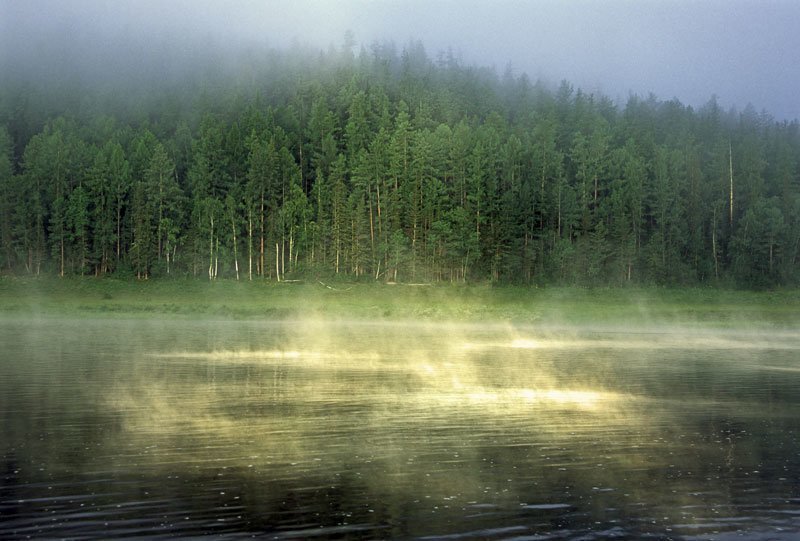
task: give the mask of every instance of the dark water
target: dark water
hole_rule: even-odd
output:
[[[0,498],[0,538],[245,537],[273,538],[560,539],[800,539],[800,334],[786,331],[762,332],[652,329],[648,332],[548,330],[507,326],[426,326],[422,325],[84,320],[4,320],[0,326],[0,455],[2,459]]]

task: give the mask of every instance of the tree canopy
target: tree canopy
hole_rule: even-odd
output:
[[[675,101],[632,95],[623,106],[602,95],[586,93],[564,82],[556,88],[507,72],[500,78],[491,70],[463,65],[450,55],[431,60],[420,43],[411,43],[398,54],[393,44],[377,44],[354,55],[350,46],[319,53],[301,50],[260,51],[235,66],[215,69],[213,62],[144,89],[75,82],[60,88],[36,88],[10,80],[0,84],[0,270],[15,274],[114,274],[140,277],[182,275],[274,280],[335,275],[352,279],[417,282],[489,280],[499,282],[593,285],[718,283],[754,287],[797,284],[800,241],[800,133],[798,122],[778,122],[751,107],[724,112],[713,97],[698,110]]]

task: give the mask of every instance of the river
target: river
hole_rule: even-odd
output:
[[[714,329],[647,326],[634,331],[610,327],[588,329],[408,322],[287,321],[283,322],[95,319],[15,319],[5,316],[0,327],[0,455],[3,461],[0,494],[0,538],[165,538],[205,536],[276,539],[338,538],[439,539],[796,539],[800,537],[800,333],[790,329]]]

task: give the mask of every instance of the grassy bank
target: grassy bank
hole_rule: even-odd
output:
[[[205,317],[247,319],[262,319],[320,317],[343,319],[402,319],[456,321],[482,321],[553,324],[609,324],[636,325],[663,323],[722,325],[736,324],[793,326],[800,321],[800,291],[753,292],[712,289],[621,288],[609,289],[495,287],[488,285],[451,286],[447,285],[426,286],[363,284],[281,283],[220,281],[212,283],[196,280],[161,280],[143,281],[85,278],[22,278],[2,277],[0,281],[0,314],[45,317],[75,316],[92,317]]]

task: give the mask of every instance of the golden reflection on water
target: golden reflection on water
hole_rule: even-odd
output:
[[[580,387],[566,388],[554,381],[542,367],[535,364],[535,359],[524,365],[500,366],[491,370],[490,379],[500,383],[487,388],[485,369],[479,370],[467,352],[477,349],[467,343],[459,346],[450,345],[438,351],[410,350],[408,358],[395,355],[385,358],[375,351],[366,352],[306,350],[231,350],[208,352],[176,352],[151,354],[152,358],[191,363],[209,363],[216,367],[250,365],[258,367],[280,367],[289,370],[313,368],[314,373],[304,373],[302,379],[289,382],[286,389],[295,394],[294,400],[313,402],[324,397],[340,397],[353,396],[368,397],[374,406],[383,403],[412,402],[440,408],[440,413],[458,414],[458,406],[481,404],[483,415],[493,416],[500,410],[506,416],[512,408],[524,409],[534,405],[562,410],[568,408],[594,412],[619,406],[623,399],[629,402],[631,398],[601,389]],[[515,339],[510,342],[485,346],[493,348],[532,349],[539,347],[539,342],[527,339]],[[356,382],[347,378],[330,380],[330,373],[351,374],[360,372],[372,374],[372,378]],[[391,380],[410,376],[418,384],[412,389],[392,389]],[[386,384],[374,389],[375,382],[390,377]],[[527,382],[535,383],[536,387],[514,385]],[[196,412],[202,405],[198,404],[189,409]]]
[[[172,490],[188,479],[187,492],[205,491],[215,497],[236,485],[255,515],[284,512],[283,501],[300,501],[298,523],[335,501],[366,508],[379,500],[395,507],[392,515],[420,524],[451,506],[442,524],[467,523],[486,510],[486,523],[494,525],[521,511],[569,510],[573,506],[590,518],[623,517],[642,511],[647,519],[669,516],[672,524],[702,523],[707,509],[737,511],[734,482],[753,480],[774,451],[750,433],[773,425],[779,437],[795,426],[794,397],[783,412],[781,383],[797,371],[798,334],[788,333],[752,337],[744,333],[672,333],[540,332],[501,326],[488,330],[464,327],[300,326],[221,324],[211,322],[188,336],[178,324],[134,341],[120,339],[110,356],[104,340],[115,333],[92,333],[103,345],[88,369],[52,371],[52,362],[42,363],[43,385],[34,405],[61,381],[75,375],[87,399],[76,407],[102,405],[103,415],[84,469],[106,477],[162,480]],[[38,434],[63,433],[62,419],[46,430],[37,427],[51,412],[33,408],[38,432],[25,449],[34,456],[46,456],[51,472],[61,460],[64,473],[76,471],[72,452],[85,446],[87,432],[78,432],[73,447]],[[81,335],[56,329],[52,342]],[[82,409],[63,426],[82,427]],[[76,360],[88,355],[75,339]],[[326,505],[302,507],[315,497]],[[511,513],[490,517],[496,508]]]
[[[414,343],[403,356],[395,348],[385,355],[376,348],[366,351],[310,349],[223,350],[207,352],[166,352],[149,354],[149,366],[164,373],[159,377],[146,370],[136,380],[123,382],[109,394],[108,405],[122,413],[129,434],[136,436],[159,434],[175,437],[202,434],[204,439],[228,441],[249,437],[251,445],[265,435],[282,434],[282,446],[301,447],[311,432],[351,421],[378,429],[387,422],[446,426],[456,419],[481,425],[536,418],[530,430],[542,431],[569,425],[559,419],[571,411],[588,415],[596,428],[624,417],[628,423],[637,422],[637,413],[629,406],[638,398],[579,383],[569,387],[553,375],[551,366],[539,365],[535,357],[472,356],[477,350],[457,341],[425,349]],[[526,338],[502,343],[512,350],[534,350],[540,343]],[[181,377],[186,372],[202,373],[203,377]]]
[[[614,468],[578,472],[595,460],[635,467],[652,459],[647,448],[613,457],[610,447],[636,448],[638,439],[654,421],[630,406],[639,399],[586,385],[559,385],[547,368],[531,365],[535,359],[473,357],[459,352],[457,346],[426,350],[417,344],[406,356],[368,352],[309,350],[224,351],[158,355],[150,358],[151,370],[113,390],[109,404],[124,417],[124,431],[118,443],[131,464],[167,475],[186,469],[213,472],[235,471],[258,482],[338,487],[346,474],[386,501],[409,502],[421,500],[456,509],[488,500],[498,505],[519,506],[522,497],[512,481],[519,478],[520,488],[534,482],[545,493],[561,491],[564,475],[576,475],[572,482],[587,485],[580,490],[614,486],[618,473]]]
[[[707,487],[719,505],[731,504],[719,471],[737,457],[755,453],[722,432],[709,438],[680,417],[727,407],[707,400],[701,392],[692,393],[688,404],[679,396],[646,392],[641,377],[662,387],[684,380],[694,363],[685,359],[676,371],[661,359],[677,344],[691,344],[699,351],[729,344],[724,357],[747,346],[732,335],[712,337],[599,333],[594,335],[530,333],[509,328],[476,333],[469,329],[438,329],[330,328],[315,326],[290,332],[268,329],[214,342],[154,348],[132,359],[130,375],[105,390],[104,403],[118,418],[120,429],[107,443],[97,469],[142,471],[153,477],[190,476],[223,484],[234,471],[238,486],[252,487],[251,502],[260,502],[269,493],[282,502],[286,494],[312,494],[335,487],[353,501],[379,500],[396,506],[396,516],[413,516],[415,521],[431,519],[415,507],[450,508],[451,520],[464,521],[480,514],[469,506],[488,505],[514,510],[568,509],[578,495],[626,513],[645,502],[664,516],[674,511],[673,523],[691,523],[700,487]],[[717,375],[747,368],[746,351]],[[795,370],[774,359],[758,369]],[[771,342],[785,348],[793,347],[789,336]]]
[[[152,322],[42,322],[40,333],[18,342],[29,325],[24,322],[5,330],[9,378],[4,452],[24,486],[7,503],[57,490],[70,521],[79,515],[71,497],[107,485],[109,493],[95,498],[114,512],[121,507],[162,520],[172,502],[193,511],[192,518],[216,517],[230,503],[243,531],[258,532],[259,525],[297,527],[327,519],[375,524],[408,523],[409,531],[375,529],[370,537],[403,538],[452,533],[475,538],[517,519],[533,537],[575,527],[575,537],[600,522],[638,539],[639,524],[685,525],[680,534],[713,537],[719,519],[747,524],[794,512],[796,491],[797,377],[798,333],[698,332],[611,332],[498,327],[286,324],[248,322]],[[89,489],[69,483],[97,480]],[[101,521],[101,515],[86,513],[86,521]],[[51,508],[40,519],[51,523]]]
[[[632,363],[640,368],[651,362],[660,363],[660,353],[675,347],[746,349],[754,346],[733,335],[620,335],[527,334],[509,328],[484,332],[455,328],[412,329],[375,327],[348,334],[347,328],[312,327],[265,338],[238,349],[227,342],[209,350],[163,350],[142,355],[136,375],[109,390],[106,402],[121,418],[124,429],[117,443],[136,465],[160,469],[225,467],[272,480],[309,479],[333,485],[341,482],[334,476],[350,471],[379,494],[390,490],[406,497],[456,498],[481,501],[489,487],[521,475],[515,464],[527,463],[526,478],[547,493],[550,482],[556,492],[566,472],[576,472],[569,480],[590,494],[595,487],[615,487],[621,472],[644,501],[655,487],[648,471],[668,471],[685,436],[674,428],[675,403],[652,399],[611,379],[621,363]],[[487,446],[502,459],[502,472],[485,477]],[[699,448],[691,460],[718,463],[717,447]],[[794,348],[798,341],[789,335],[769,342],[775,347]],[[492,499],[516,497],[508,488],[494,490]],[[717,408],[717,404],[700,404],[695,396],[694,408]]]
[[[800,350],[800,335],[793,332],[784,333],[774,332],[767,335],[743,332],[720,332],[716,333],[674,330],[657,332],[625,333],[623,338],[619,332],[599,332],[590,337],[576,336],[566,338],[542,336],[532,337],[519,336],[506,341],[466,341],[461,344],[461,348],[468,351],[500,349],[539,350],[580,350],[591,348],[622,350],[646,349],[651,350],[676,348],[698,350],[762,350],[766,349],[783,350]]]

